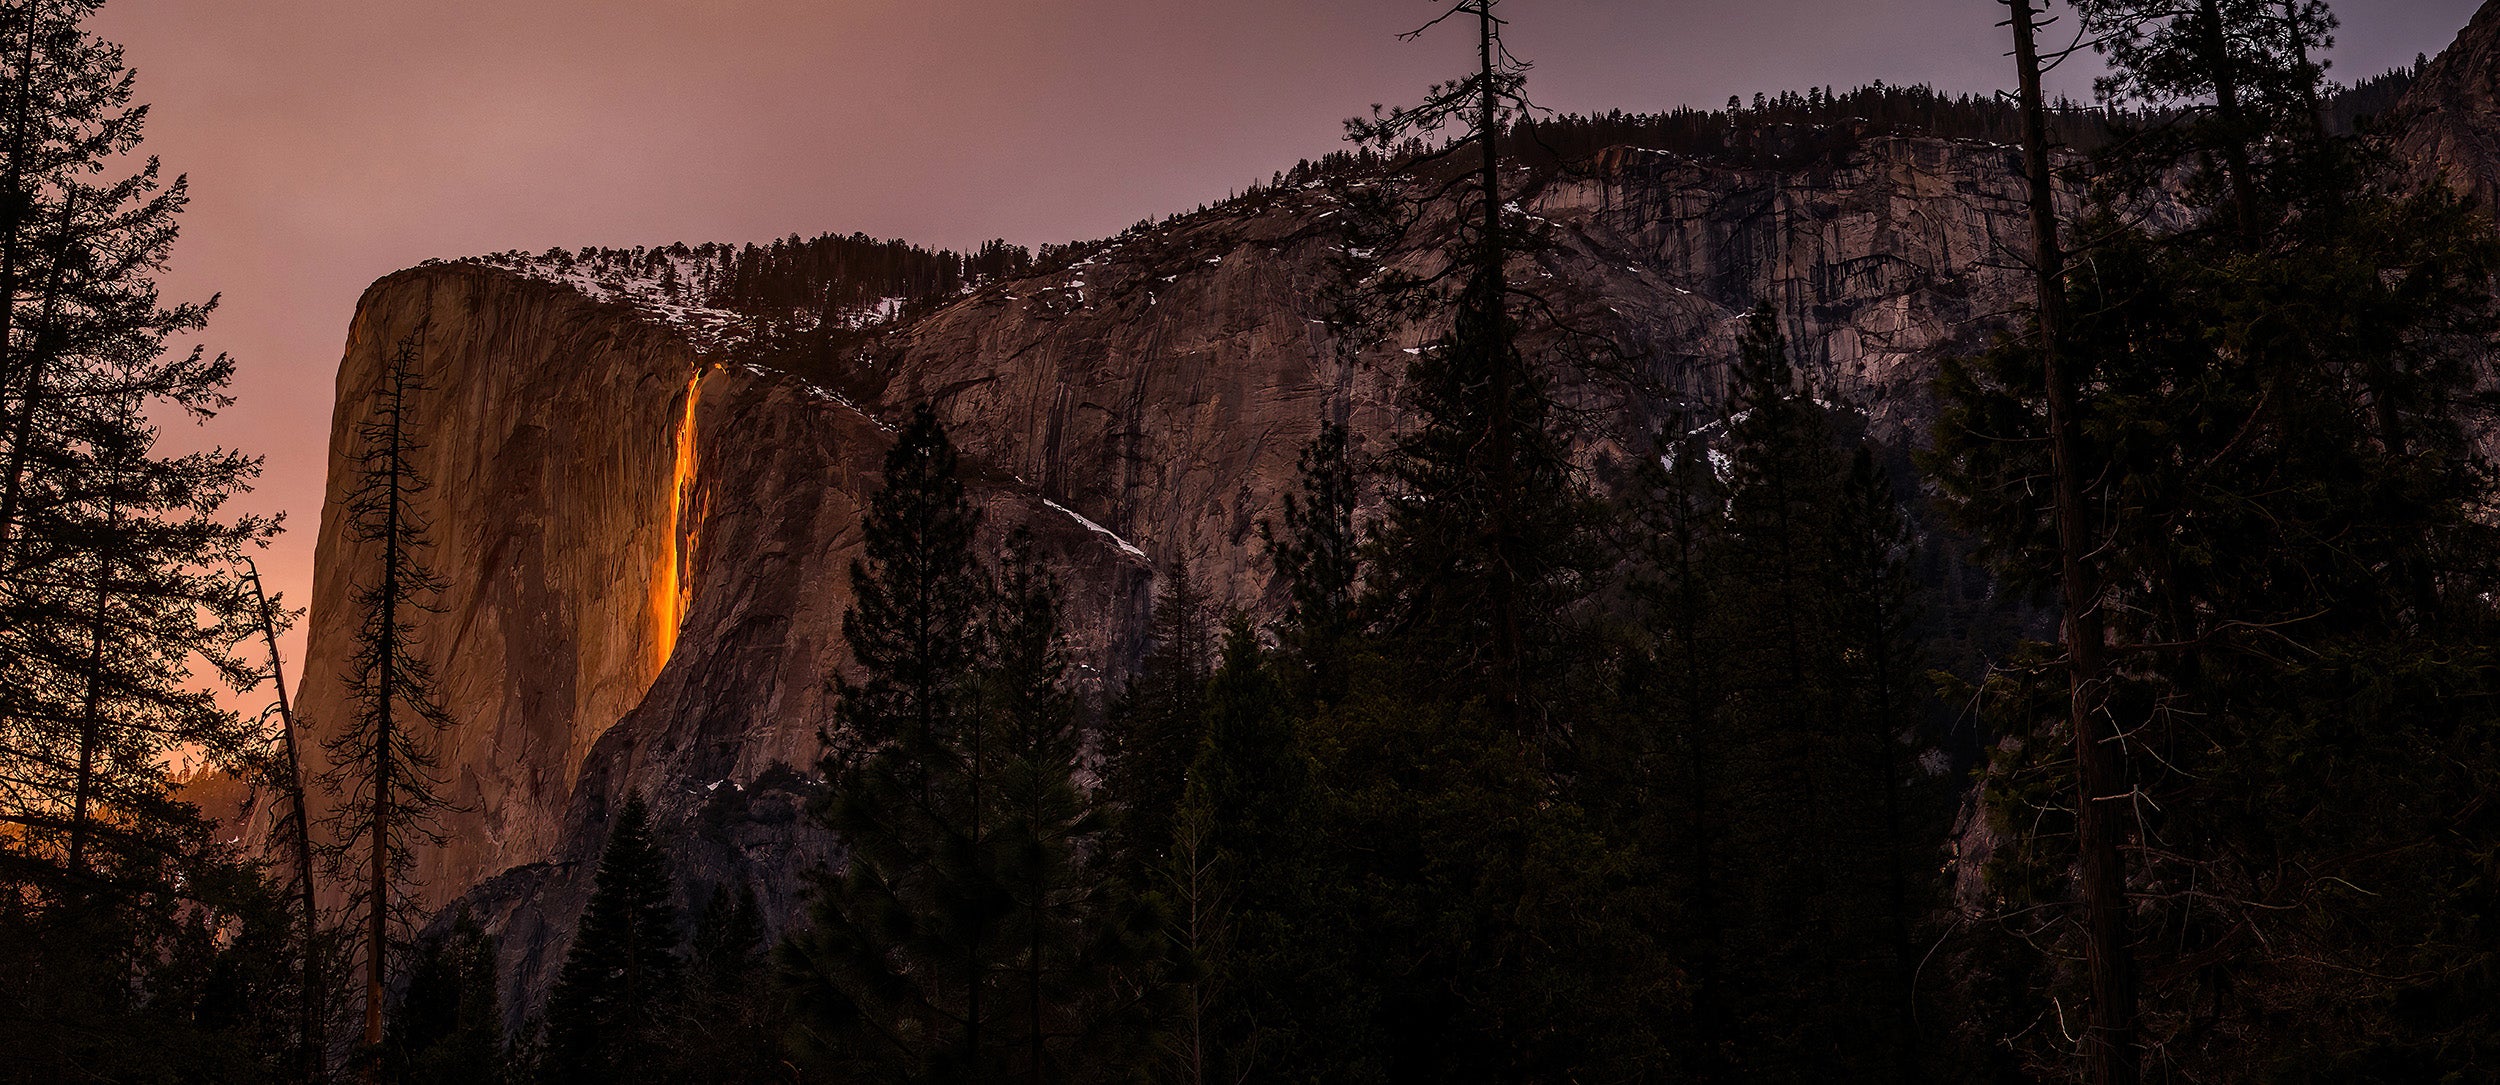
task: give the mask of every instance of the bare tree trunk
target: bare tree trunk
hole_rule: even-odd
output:
[[[113,572],[109,537],[98,553],[89,651],[84,678],[78,745],[79,757],[74,786],[67,863],[73,881],[84,882],[89,874],[86,850],[91,831],[91,807],[94,797],[96,761],[102,739],[102,710],[104,655],[109,631],[110,579]],[[108,537],[119,517],[117,495],[108,495]]]
[[[310,1085],[323,1078],[324,1049],[321,1006],[322,982],[318,949],[318,919],[310,825],[301,744],[283,672],[283,663],[275,633],[275,616],[255,562],[247,555],[244,564],[257,602],[259,622],[267,648],[281,726],[281,788],[293,811],[288,841],[297,867],[296,894],[301,921],[302,955],[298,1008],[303,1080]]]
[[[391,813],[394,766],[393,702],[396,698],[396,665],[400,649],[396,620],[402,557],[400,522],[404,448],[403,419],[405,372],[394,368],[390,396],[384,520],[384,567],[379,599],[376,715],[374,737],[365,991],[363,1076],[368,1083],[379,1081],[379,1050],[382,1042],[388,930]]]
[[[2063,255],[2059,245],[2032,0],[2007,0],[2012,11],[2028,173],[2040,344],[2045,377],[2065,644],[2069,667],[2069,720],[2077,765],[2076,819],[2081,889],[2086,916],[2086,962],[2093,991],[2087,1052],[2096,1085],[2133,1085],[2140,1077],[2136,988],[2125,894],[2126,872],[2109,803],[2118,780],[2101,714],[2095,706],[2106,653],[2098,590],[2084,559],[2091,546],[2081,490],[2075,380],[2063,352]]]
[[[1517,375],[1507,371],[1512,357],[1503,326],[1505,252],[1500,231],[1501,202],[1498,159],[1497,31],[1491,9],[1496,0],[1474,0],[1479,19],[1480,89],[1477,126],[1481,155],[1482,238],[1478,276],[1471,289],[1480,290],[1484,336],[1494,397],[1489,407],[1487,452],[1493,469],[1491,520],[1484,529],[1491,562],[1488,605],[1494,637],[1492,657],[1494,706],[1501,723],[1516,730],[1524,744],[1522,692],[1524,637],[1518,607],[1518,571],[1510,565],[1519,510],[1511,507],[1524,483],[1516,471],[1513,423],[1516,413]]]

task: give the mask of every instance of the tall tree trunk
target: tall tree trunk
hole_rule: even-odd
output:
[[[27,331],[31,341],[18,359],[24,370],[21,393],[11,415],[1,415],[9,420],[8,450],[5,462],[5,479],[0,481],[0,576],[14,569],[14,548],[25,480],[29,470],[27,457],[43,392],[43,382],[51,355],[43,338],[50,328],[66,287],[62,270],[75,225],[75,195],[64,197],[61,213],[60,235],[53,249],[53,265],[43,287],[41,307],[35,326]],[[13,294],[1,298],[0,315],[14,315],[15,301]],[[6,396],[8,386],[0,384],[0,399]]]
[[[20,263],[25,244],[24,231],[32,199],[22,194],[26,182],[24,167],[27,132],[31,118],[38,0],[24,0],[18,6],[23,44],[18,57],[18,92],[12,105],[9,154],[5,176],[0,182],[0,234],[0,393],[12,383],[18,361],[12,339],[16,329],[14,318]],[[0,537],[6,536],[6,525],[0,522]],[[8,469],[15,471],[13,458]]]
[[[2256,191],[2250,149],[2251,135],[2246,126],[2246,112],[2240,99],[2240,81],[2230,49],[2218,0],[2199,0],[2198,38],[2214,82],[2217,115],[2224,128],[2224,153],[2230,177],[2236,229],[2242,243],[2253,242],[2256,234]]]
[[[293,810],[289,843],[297,868],[295,891],[301,920],[301,970],[298,1008],[300,1041],[303,1045],[301,1074],[308,1085],[322,1080],[324,1050],[321,1005],[323,988],[318,951],[318,919],[309,813],[305,785],[305,767],[275,631],[275,615],[255,562],[247,555],[244,564],[257,604],[258,617],[269,657],[281,725],[282,789]]]
[[[394,758],[393,708],[396,697],[396,665],[401,648],[396,621],[402,560],[400,518],[402,500],[405,372],[395,367],[391,378],[385,492],[383,576],[379,594],[378,641],[369,868],[364,1023],[364,1078],[371,1083],[379,1080],[379,1050],[382,1042],[390,888],[389,868]]]
[[[1494,397],[1489,409],[1487,450],[1492,465],[1490,522],[1483,527],[1490,559],[1488,601],[1494,636],[1492,659],[1494,707],[1501,723],[1525,740],[1522,701],[1523,633],[1518,612],[1518,570],[1511,565],[1519,511],[1514,506],[1524,484],[1516,469],[1513,427],[1518,376],[1510,371],[1512,356],[1503,322],[1505,254],[1500,231],[1501,204],[1498,159],[1498,100],[1496,84],[1496,21],[1490,13],[1495,0],[1474,0],[1479,18],[1480,82],[1478,132],[1481,154],[1482,245],[1476,282],[1489,368]]]
[[[2319,92],[2319,84],[2323,76],[2322,70],[2313,66],[2310,54],[2311,44],[2302,26],[2300,0],[2281,0],[2287,32],[2297,67],[2302,102],[2309,119],[2313,138],[2324,144],[2330,136],[2329,111]]]
[[[72,881],[82,883],[88,879],[87,845],[90,839],[96,764],[103,731],[102,714],[105,651],[109,634],[110,581],[112,576],[111,533],[119,521],[118,495],[107,494],[107,540],[98,550],[89,651],[85,668],[78,743],[79,757],[75,778],[67,862]]]
[[[984,965],[982,958],[985,929],[977,912],[968,939],[967,954],[966,1074],[981,1075]],[[972,769],[969,782],[971,827],[970,854],[974,870],[974,892],[986,891],[982,868],[987,854],[983,839],[983,791],[985,722],[976,719],[973,724]]]
[[[2092,1079],[2099,1085],[2133,1085],[2140,1078],[2136,984],[2125,895],[2126,869],[2110,804],[2118,780],[2096,701],[2106,653],[2098,590],[2085,561],[2092,544],[2082,497],[2075,382],[2061,341],[2064,312],[2063,256],[2059,244],[2032,0],[2008,0],[2015,38],[2032,227],[2040,344],[2047,401],[2064,638],[2069,656],[2069,721],[2077,766],[2076,818],[2080,884],[2086,916],[2086,963],[2093,994],[2087,1048]]]

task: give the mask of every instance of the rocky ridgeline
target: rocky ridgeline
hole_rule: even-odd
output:
[[[797,914],[806,868],[833,857],[833,842],[806,818],[860,527],[890,433],[880,420],[932,402],[965,449],[992,542],[1018,524],[1036,530],[1068,587],[1080,675],[1107,689],[1139,658],[1158,567],[1184,562],[1218,602],[1272,615],[1280,605],[1256,527],[1279,514],[1299,450],[1326,418],[1348,422],[1360,451],[1377,452],[1408,420],[1397,390],[1406,360],[1436,334],[1430,320],[1353,340],[1332,299],[1383,269],[1431,267],[1431,244],[1370,249],[1350,229],[1340,186],[1280,187],[1070,251],[1047,267],[864,319],[798,353],[752,351],[755,316],[695,302],[652,263],[633,273],[520,255],[415,267],[377,281],[360,302],[341,367],[301,707],[317,730],[344,717],[352,579],[370,558],[340,524],[353,431],[392,344],[423,321],[430,393],[421,406],[435,569],[451,587],[419,630],[455,726],[441,741],[446,843],[420,863],[429,908],[465,903],[501,935],[516,1008],[533,1004],[558,967],[611,811],[629,791],[647,797],[691,903],[722,881],[753,884],[775,924]],[[1637,454],[1676,405],[1720,400],[1741,314],[1763,297],[1777,302],[1818,395],[1863,409],[1878,437],[1914,444],[1933,414],[1927,386],[1940,358],[1979,347],[2020,306],[2024,272],[2003,250],[2026,236],[2017,153],[1990,143],[1882,135],[1771,166],[1616,147],[1565,171],[1521,172],[1518,210],[1544,225],[1548,243],[1517,274],[1552,288],[1578,332],[1534,344],[1555,366],[1579,457],[1595,476]],[[2411,99],[2433,161],[2492,177],[2489,96],[2435,110]],[[2490,87],[2495,56],[2463,45],[2424,85]],[[2475,29],[2500,39],[2500,19],[2487,9]]]

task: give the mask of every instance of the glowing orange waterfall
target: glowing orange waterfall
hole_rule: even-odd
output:
[[[697,477],[697,411],[702,373],[698,371],[689,381],[674,437],[674,452],[663,547],[651,579],[649,612],[654,625],[649,673],[655,677],[671,655],[692,597],[691,569],[703,512]]]

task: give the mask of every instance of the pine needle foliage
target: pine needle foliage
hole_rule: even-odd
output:
[[[629,796],[617,815],[602,853],[593,888],[547,1006],[542,1079],[550,1083],[657,1082],[663,1030],[678,999],[686,965],[679,948],[685,944],[666,856],[653,838],[648,806],[638,795]]]

